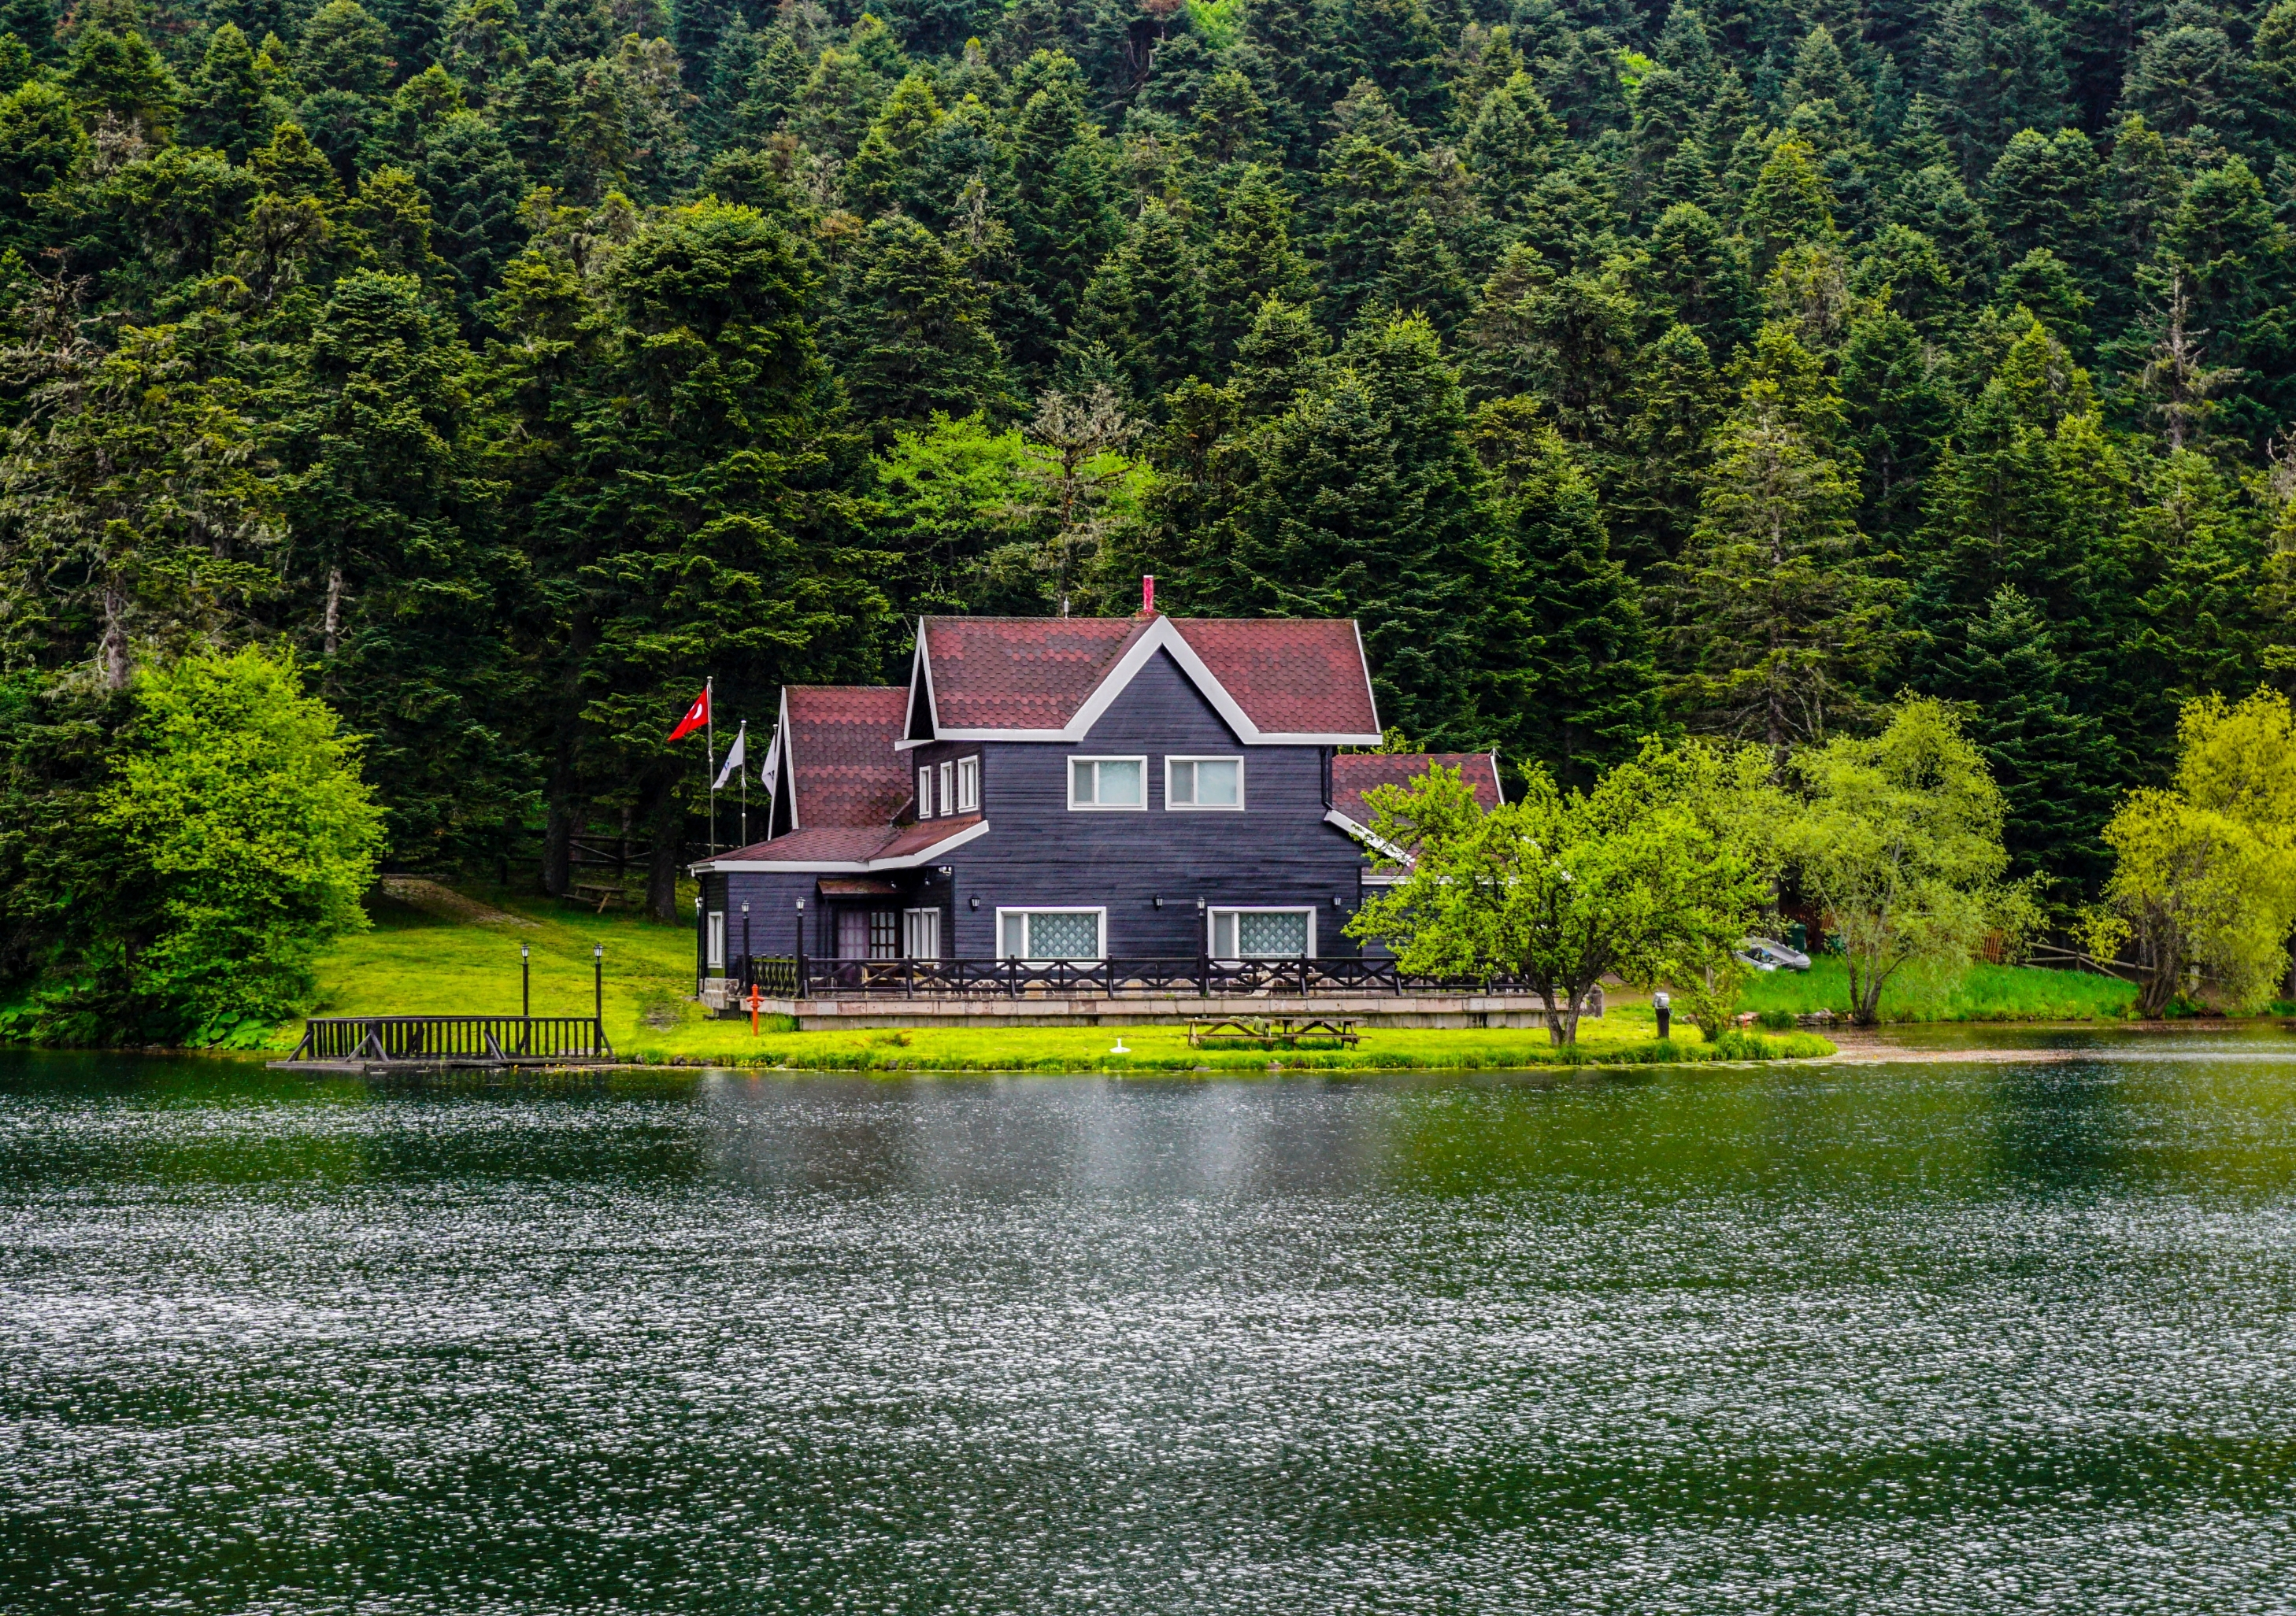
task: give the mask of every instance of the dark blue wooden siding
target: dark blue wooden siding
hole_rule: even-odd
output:
[[[869,902],[868,908],[939,907],[944,955],[994,959],[998,907],[1106,907],[1106,950],[1116,956],[1194,958],[1205,945],[1205,918],[1196,906],[1314,908],[1317,953],[1330,957],[1359,951],[1340,931],[1360,902],[1365,861],[1355,842],[1323,820],[1328,806],[1326,755],[1318,747],[1244,747],[1169,657],[1160,652],[1115,701],[1082,743],[934,743],[906,754],[911,771],[929,763],[937,764],[968,755],[980,757],[982,807],[991,830],[922,869],[887,873],[904,895]],[[832,908],[815,896],[816,874],[738,872],[707,881],[704,906],[726,910],[729,952],[741,951],[740,904],[749,902],[753,951],[786,954],[793,943],[797,898],[805,897],[807,952],[833,953]],[[1239,755],[1246,761],[1244,812],[1172,812],[1164,805],[1166,755]],[[1068,759],[1099,755],[1146,755],[1149,805],[1144,811],[1081,812],[1068,808]]]

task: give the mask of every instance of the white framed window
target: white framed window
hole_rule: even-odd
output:
[[[978,812],[980,806],[980,760],[977,755],[958,759],[955,765],[956,809],[961,813]]]
[[[939,767],[939,799],[943,817],[956,812],[956,803],[954,783],[954,763],[945,761]]]
[[[920,820],[933,817],[933,770],[929,766],[919,768],[917,772],[916,814]]]
[[[1145,756],[1070,758],[1070,808],[1078,811],[1134,811],[1145,809]]]
[[[1105,908],[998,909],[999,958],[1034,960],[1093,961],[1104,958]]]
[[[1213,757],[1166,756],[1166,808],[1177,811],[1241,811],[1244,806],[1243,758],[1233,756]]]
[[[706,969],[723,970],[726,965],[726,916],[723,911],[711,910],[707,916],[706,951]]]
[[[1317,911],[1311,906],[1293,908],[1211,908],[1208,912],[1208,952],[1211,958],[1221,959],[1252,959],[1315,958]]]
[[[904,956],[913,959],[932,960],[940,958],[939,937],[940,911],[935,908],[910,909],[904,913]]]

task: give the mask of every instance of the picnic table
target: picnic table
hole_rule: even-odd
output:
[[[597,912],[602,914],[610,906],[619,904],[625,901],[625,895],[620,886],[594,884],[575,884],[571,889],[571,896],[578,902],[586,903],[595,902]]]
[[[1303,1039],[1332,1040],[1343,1047],[1352,1047],[1359,1041],[1358,1017],[1266,1017],[1235,1016],[1223,1019],[1189,1022],[1189,1044],[1195,1049],[1210,1044],[1250,1044],[1294,1048]]]

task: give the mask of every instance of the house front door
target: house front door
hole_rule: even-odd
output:
[[[899,912],[894,910],[875,910],[858,908],[842,908],[836,912],[837,957],[840,959],[859,960],[899,959]]]

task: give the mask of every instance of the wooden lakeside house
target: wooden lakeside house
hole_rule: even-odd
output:
[[[778,769],[766,839],[700,862],[697,955],[707,998],[722,1002],[754,975],[778,1005],[807,996],[766,967],[838,967],[837,983],[926,998],[994,998],[999,967],[1066,966],[1086,976],[1116,962],[1144,962],[1176,977],[1200,965],[1362,960],[1343,928],[1374,881],[1365,792],[1441,763],[1460,769],[1487,806],[1501,800],[1493,755],[1341,753],[1381,742],[1380,723],[1360,635],[1351,620],[1180,620],[1150,612],[1135,618],[922,618],[906,687],[788,687],[782,692]]]

